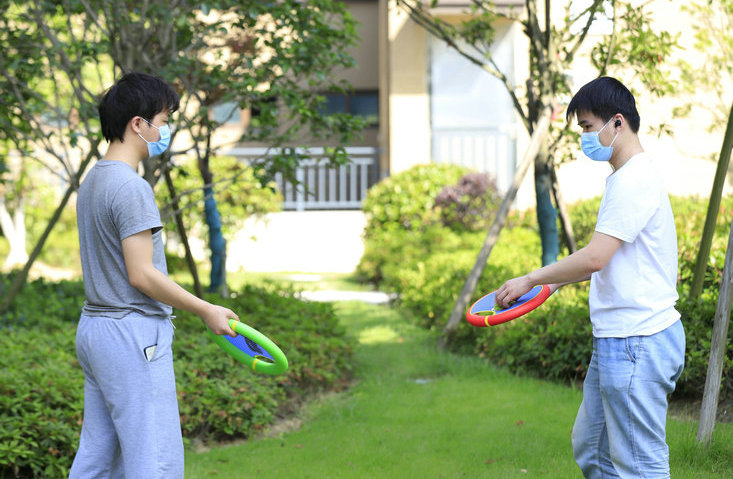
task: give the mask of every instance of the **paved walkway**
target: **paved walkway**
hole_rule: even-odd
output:
[[[317,273],[352,273],[359,262],[364,250],[362,234],[366,221],[364,214],[360,211],[309,211],[299,212],[287,211],[267,215],[261,218],[250,218],[245,221],[244,228],[233,237],[228,246],[227,266],[231,272],[241,269],[252,272],[279,272],[283,271]]]
[[[299,294],[304,299],[312,301],[321,302],[352,301],[360,301],[371,304],[387,304],[390,300],[390,296],[386,293],[375,291],[345,291],[328,290],[324,291],[304,291]]]

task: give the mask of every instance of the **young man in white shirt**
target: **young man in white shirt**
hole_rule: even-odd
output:
[[[504,307],[537,284],[549,284],[552,291],[565,284],[590,280],[589,306],[593,332],[593,352],[583,387],[583,399],[573,428],[572,441],[575,459],[586,478],[669,478],[669,454],[665,436],[668,395],[673,391],[684,366],[685,337],[679,314],[676,310],[677,240],[671,205],[660,175],[643,149],[638,137],[640,120],[633,95],[620,81],[609,77],[601,77],[583,86],[568,105],[567,118],[575,115],[582,130],[581,145],[584,152],[592,160],[609,162],[613,170],[607,179],[594,234],[587,246],[553,264],[506,282],[496,293],[497,302]]]

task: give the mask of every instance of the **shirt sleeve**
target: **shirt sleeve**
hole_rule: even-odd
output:
[[[162,229],[162,224],[153,191],[149,184],[141,178],[137,178],[127,182],[116,192],[111,204],[111,213],[119,234],[119,239],[122,240],[130,236],[149,229],[154,233]]]

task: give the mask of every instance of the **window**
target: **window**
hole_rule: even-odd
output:
[[[211,119],[216,122],[222,124],[239,124],[241,120],[239,105],[235,102],[226,102],[213,106],[211,110]]]
[[[379,120],[379,96],[377,91],[361,91],[347,94],[341,93],[325,93],[325,100],[322,106],[322,113],[328,115],[340,113],[348,113],[363,118],[370,127],[378,126]]]

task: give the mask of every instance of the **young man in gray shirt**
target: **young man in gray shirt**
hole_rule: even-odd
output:
[[[80,443],[69,478],[183,478],[184,459],[171,347],[174,328],[171,321],[172,307],[196,313],[215,334],[237,335],[228,326],[228,318],[239,319],[231,310],[207,302],[191,294],[168,277],[161,235],[162,225],[152,188],[136,171],[143,158],[160,154],[168,148],[170,140],[169,117],[179,107],[179,98],[172,88],[157,77],[139,73],[128,73],[106,92],[99,105],[102,134],[110,143],[108,150],[87,175],[79,190],[77,204],[78,229],[86,300],[81,313],[76,339],[77,355],[85,375],[84,414]]]

